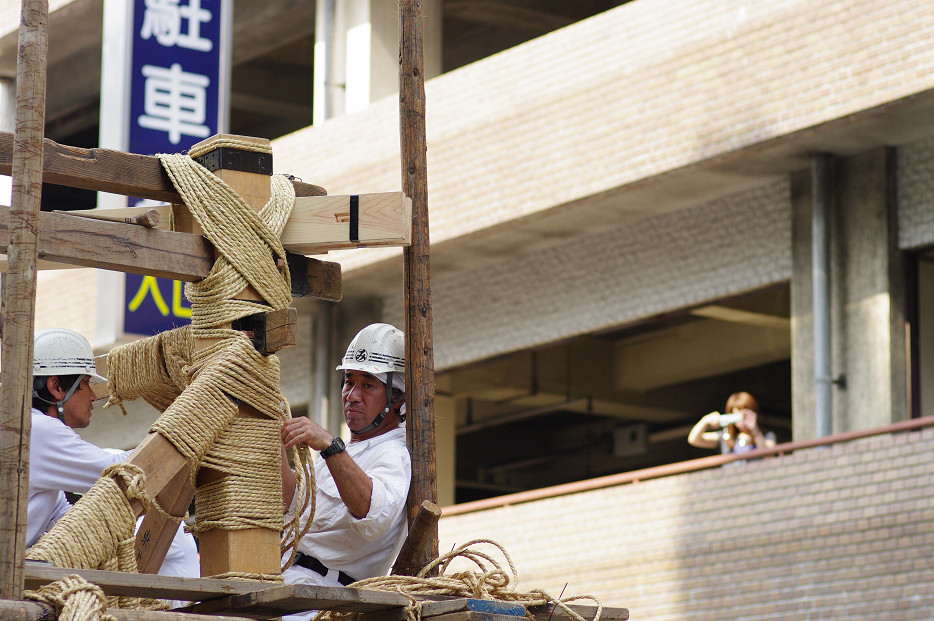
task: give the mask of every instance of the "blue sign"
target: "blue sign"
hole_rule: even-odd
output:
[[[227,0],[134,0],[128,146],[129,152],[150,155],[182,152],[199,141],[226,130],[225,124],[227,70],[225,22],[229,9]],[[191,308],[183,292],[183,283],[153,277],[126,274],[124,332],[149,335],[190,323]],[[130,205],[143,203],[130,198]]]

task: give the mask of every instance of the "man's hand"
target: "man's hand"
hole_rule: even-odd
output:
[[[333,435],[316,423],[305,417],[297,417],[284,421],[281,431],[281,440],[285,448],[291,448],[300,443],[304,443],[314,450],[320,451],[326,449],[334,439]]]

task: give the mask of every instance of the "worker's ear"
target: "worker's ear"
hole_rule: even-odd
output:
[[[63,398],[65,393],[61,388],[58,376],[49,376],[46,381],[46,387],[51,395],[57,400]]]
[[[405,400],[405,392],[394,388],[392,392],[391,402],[393,409],[398,410],[404,404]]]

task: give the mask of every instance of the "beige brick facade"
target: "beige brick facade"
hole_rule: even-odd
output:
[[[643,621],[691,621],[820,619],[925,620],[934,618],[934,429],[876,437],[762,460],[443,518],[440,524],[440,550],[483,537],[503,545],[518,567],[521,589],[541,588],[553,594],[592,594],[608,605],[629,607],[632,619]]]

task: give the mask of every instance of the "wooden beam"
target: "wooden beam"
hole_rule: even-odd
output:
[[[206,601],[188,606],[183,610],[206,614],[221,614],[236,611],[236,615],[258,619],[266,619],[308,610],[328,610],[344,612],[370,612],[403,607],[409,602],[403,595],[398,593],[342,587],[313,586],[301,584],[288,584],[259,591]]]
[[[38,217],[38,255],[42,260],[79,266],[113,270],[185,281],[197,281],[207,276],[214,262],[213,249],[209,242],[200,236],[179,232],[165,231],[115,222],[77,217],[66,214],[39,212]],[[338,302],[342,296],[339,264],[308,258],[306,264],[307,295]],[[0,207],[0,252],[7,252],[9,247],[6,240],[10,222],[10,209]],[[293,279],[300,281],[302,274],[293,274]]]
[[[187,578],[171,576],[137,574],[133,573],[54,567],[50,565],[28,562],[26,566],[25,586],[32,591],[46,584],[59,580],[72,574],[76,574],[88,581],[100,586],[107,596],[117,596],[140,597],[142,593],[154,598],[193,601],[207,600],[266,589],[271,585],[267,582],[244,580],[228,580],[204,578]]]
[[[63,145],[45,138],[43,145],[43,182],[85,189],[145,198],[168,203],[181,203],[181,198],[156,157],[98,148],[87,149]],[[12,157],[13,135],[7,132],[0,132],[0,174],[9,175],[12,167]],[[315,196],[327,194],[322,187],[297,181],[293,181],[297,196]]]
[[[353,195],[297,197],[290,217],[281,235],[281,240],[286,250],[301,255],[321,254],[333,250],[383,246],[405,246],[411,242],[411,201],[401,192],[389,192]],[[155,228],[167,231],[172,230],[193,233],[201,233],[193,225],[193,221],[184,206],[176,204],[115,209],[70,210],[67,215],[122,222],[152,212],[158,213]],[[356,202],[358,217],[354,238],[351,237],[351,200]]]
[[[109,608],[105,613],[118,621],[243,621],[237,617],[231,616],[206,616],[168,611],[152,611]],[[38,602],[30,601],[0,600],[0,617],[6,621],[44,621],[56,618],[55,610],[52,606]]]
[[[404,249],[403,261],[404,293],[406,310],[405,331],[406,361],[406,403],[408,411],[407,442],[412,458],[412,480],[407,501],[407,517],[411,526],[423,501],[437,502],[437,485],[434,410],[434,379],[428,224],[427,145],[425,121],[425,99],[423,63],[422,4],[419,0],[399,0],[400,44],[400,113],[402,184],[406,196],[412,197],[412,245]],[[438,556],[437,528],[435,528],[416,564],[424,565]]]
[[[76,217],[65,214],[41,212],[38,217],[38,255],[44,260],[187,281],[199,280],[207,276],[214,262],[213,250],[209,242],[199,236],[129,225],[122,223]],[[0,237],[8,230],[10,223],[10,210],[0,208]],[[8,246],[0,242],[0,252],[7,252]]]
[[[175,478],[156,496],[156,501],[171,518],[155,510],[147,512],[138,530],[136,541],[136,556],[137,568],[140,573],[157,574],[178,531],[179,524],[186,513],[194,495],[194,488],[191,484],[188,468],[178,470]]]
[[[280,544],[280,531],[268,528],[255,527],[235,530],[216,528],[201,531],[199,535],[201,572],[203,576],[220,575],[232,573],[260,574],[269,576],[281,574]],[[269,200],[271,192],[268,174],[220,168],[212,172],[221,179],[255,212],[259,212]],[[229,475],[208,467],[202,467],[197,474],[198,485],[202,486]],[[237,410],[237,417],[264,417],[255,408],[246,403],[239,403]],[[255,288],[248,285],[233,298],[244,300],[262,300]],[[196,144],[191,149],[209,147],[213,144],[220,144],[224,136],[214,136]],[[215,339],[195,338],[195,351],[209,346]],[[278,471],[279,455],[278,445],[274,454],[269,454]],[[268,146],[268,141],[255,139],[259,146]]]
[[[414,576],[424,567],[425,550],[437,532],[437,526],[442,514],[441,508],[436,504],[426,500],[421,503],[415,518],[409,528],[407,536],[390,572],[396,575]]]
[[[81,210],[76,212],[72,212],[60,210],[54,210],[54,213],[67,213],[73,215],[79,215],[90,218],[138,225],[150,228],[154,228],[159,224],[161,217],[160,213],[157,209],[145,208],[132,214],[127,214],[124,210],[114,209],[106,209]]]
[[[42,165],[40,156],[45,120],[46,88],[46,60],[48,45],[48,0],[23,0],[19,36],[19,53],[17,59],[16,134],[15,145],[11,144],[13,187],[9,226],[2,236],[10,251],[11,270],[4,280],[2,323],[2,363],[0,397],[0,544],[0,598],[20,599],[23,591],[31,420],[30,414],[35,308],[37,245],[37,224],[41,200]]]

